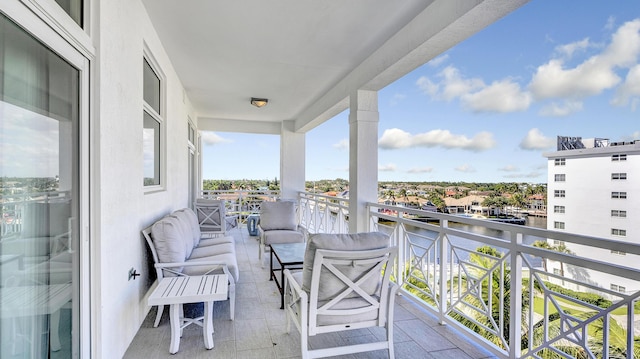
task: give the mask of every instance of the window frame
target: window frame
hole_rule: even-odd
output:
[[[611,198],[614,199],[627,199],[627,192],[625,191],[614,191],[612,192],[611,193]]]
[[[565,166],[566,164],[566,158],[555,158],[554,161],[554,166]]]
[[[565,182],[566,180],[566,174],[555,174],[554,177],[554,182]]]
[[[612,236],[625,237],[627,236],[627,231],[624,229],[615,228],[611,228],[611,234]]]
[[[554,221],[554,229],[559,229],[564,230],[565,228],[565,222],[559,221]]]
[[[554,198],[565,198],[566,196],[566,191],[564,190],[554,190]]]
[[[166,130],[167,124],[166,117],[166,76],[159,65],[145,41],[143,52],[142,65],[141,67],[144,72],[144,61],[146,61],[159,79],[160,84],[159,113],[150,105],[144,99],[144,91],[141,95],[142,101],[142,117],[143,123],[145,113],[151,116],[159,125],[159,152],[157,162],[159,167],[159,184],[147,185],[144,184],[144,174],[143,172],[142,185],[145,194],[166,190]],[[144,131],[144,123],[140,128]],[[141,80],[144,82],[144,75]]]
[[[554,213],[559,214],[564,214],[566,210],[565,206],[559,205],[554,205]]]
[[[625,210],[611,210],[611,217],[618,218],[626,218],[627,216],[627,211]]]
[[[627,154],[615,154],[611,156],[611,160],[614,162],[627,161]]]

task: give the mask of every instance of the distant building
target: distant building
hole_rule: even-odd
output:
[[[640,140],[629,142],[611,142],[606,139],[582,139],[578,137],[558,137],[557,151],[543,154],[548,158],[547,227],[551,230],[556,230],[608,239],[631,242],[640,242],[640,223],[637,219],[640,214]],[[590,270],[580,271],[564,269],[566,277],[586,276],[587,281],[597,286],[624,293],[638,290],[638,283],[614,276]],[[636,268],[640,259],[637,255],[628,255],[622,252],[600,249],[574,244],[566,243],[567,248],[578,255],[597,259],[604,262],[617,263]],[[548,271],[561,275],[562,267],[557,261],[548,264]],[[560,243],[549,243],[554,246]]]

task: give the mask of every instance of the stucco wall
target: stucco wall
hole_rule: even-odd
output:
[[[95,39],[97,51],[95,91],[99,114],[93,124],[97,129],[94,147],[98,150],[94,159],[99,165],[99,173],[92,183],[97,189],[93,209],[97,216],[95,223],[98,227],[92,240],[95,272],[92,276],[96,302],[92,307],[96,308],[94,321],[96,354],[103,358],[122,357],[148,311],[145,296],[149,287],[145,244],[139,231],[169,211],[188,206],[187,117],[196,118],[187,99],[183,98],[183,88],[169,61],[141,3],[136,0],[111,0],[96,2],[99,22]],[[142,84],[143,52],[145,42],[165,76],[166,100],[165,114],[166,138],[166,189],[152,193],[145,193],[143,186],[142,110],[143,106]],[[143,276],[128,282],[128,270],[133,267]]]

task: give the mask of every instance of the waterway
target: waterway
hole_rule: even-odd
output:
[[[479,226],[450,222],[449,227],[472,233],[498,239],[510,240],[510,233],[507,231],[497,230],[483,226]],[[453,245],[460,248],[455,251],[458,259],[467,261],[469,253],[486,244],[455,236],[448,236],[449,241]],[[407,226],[407,230],[413,243],[419,243],[428,246],[430,241],[424,238],[435,239],[437,235],[437,232],[426,229],[411,226]],[[528,217],[525,226],[537,228],[546,229],[546,218],[542,217]],[[523,244],[533,244],[535,241],[547,239],[534,236],[523,235]],[[526,255],[526,257],[535,268],[541,266],[541,259]],[[500,252],[506,252],[506,249],[495,247]]]

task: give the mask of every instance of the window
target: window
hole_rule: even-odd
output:
[[[554,206],[554,213],[565,213],[565,206]]]
[[[615,236],[626,236],[626,230],[622,229],[611,228],[611,234]]]
[[[83,0],[55,0],[58,4],[79,26],[83,27]]]
[[[565,196],[565,190],[554,190],[554,197],[557,198],[564,198]]]
[[[611,179],[614,180],[626,180],[627,178],[627,173],[612,173],[611,175]]]
[[[554,177],[555,182],[564,182],[566,178],[566,175],[564,174],[555,174]]]
[[[626,252],[619,251],[615,250],[611,250],[612,255],[613,254],[622,255],[626,255]]]
[[[557,166],[564,166],[566,163],[566,158],[556,158],[554,161],[554,165]]]
[[[627,216],[627,211],[625,210],[611,210],[611,217],[617,217],[626,218]]]
[[[162,117],[161,102],[162,90],[160,77],[151,65],[146,56],[143,60],[143,97],[144,101],[143,112],[143,172],[144,178],[143,182],[144,186],[160,186],[162,182],[161,178],[162,144],[161,140],[162,136],[162,125],[163,121]]]
[[[627,192],[612,192],[611,194],[611,198],[614,199],[626,199],[627,197]]]
[[[627,159],[627,155],[625,154],[613,154],[611,158],[612,161],[626,161]]]
[[[555,221],[554,224],[554,228],[557,229],[565,229],[565,223],[563,222]]]
[[[561,274],[561,273],[560,269],[556,268],[553,269],[553,274],[560,276]]]
[[[553,240],[553,244],[554,246],[558,246],[565,245],[565,242],[563,241],[557,240]]]
[[[613,284],[611,284],[610,287],[610,289],[617,292],[624,293],[626,292],[626,288],[624,286]]]

